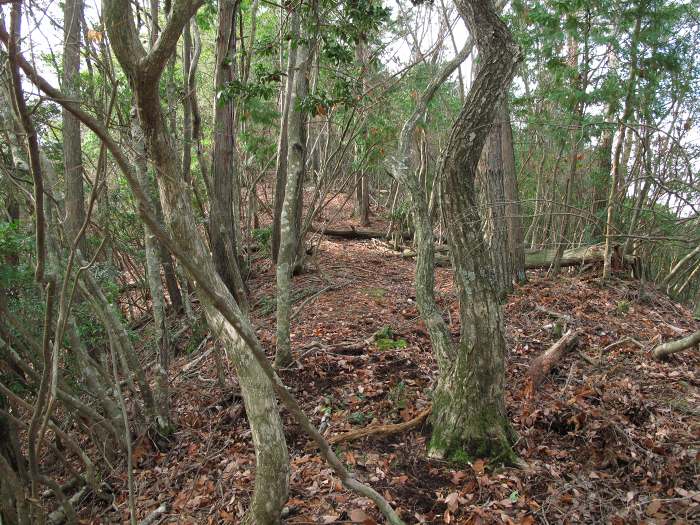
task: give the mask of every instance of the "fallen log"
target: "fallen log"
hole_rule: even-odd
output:
[[[604,244],[595,244],[564,250],[560,263],[560,267],[576,266],[593,263],[602,263],[604,260]],[[546,249],[548,250],[530,251],[526,252],[525,257],[525,265],[526,269],[547,269],[553,264],[557,250],[555,249]],[[616,244],[613,248],[613,262],[616,266],[620,265],[621,259],[620,246]],[[635,258],[628,256],[624,258],[625,264],[633,264]]]
[[[565,250],[560,263],[560,267],[580,266],[586,264],[602,264],[604,259],[604,244],[598,244]],[[525,266],[526,270],[541,269],[547,269],[552,266],[556,255],[556,249],[546,249],[548,250],[528,251],[525,255]],[[449,256],[442,254],[449,251],[445,245],[436,245],[436,252],[434,258],[435,265],[439,267],[451,267]],[[613,261],[614,267],[634,267],[636,260],[633,256],[626,256],[622,259],[618,249],[614,250]],[[403,257],[415,257],[415,251],[405,248],[402,253]]]
[[[568,351],[574,347],[581,332],[580,330],[573,331],[569,330],[552,346],[542,354],[533,360],[527,373],[531,381],[532,387],[537,387],[549,373],[553,367]]]
[[[673,354],[700,344],[700,329],[694,333],[686,337],[668,342],[657,346],[653,350],[653,356],[657,359],[661,359]]]
[[[311,232],[317,233],[328,236],[349,239],[381,239],[386,238],[386,231],[373,230],[365,228],[355,228],[353,227],[345,229],[320,228],[313,226],[310,229]],[[404,240],[412,240],[412,234],[408,232],[404,232],[402,236]]]

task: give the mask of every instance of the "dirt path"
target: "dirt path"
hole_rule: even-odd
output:
[[[504,308],[509,346],[507,407],[520,438],[516,448],[530,470],[495,469],[481,461],[460,465],[424,459],[429,427],[382,439],[367,439],[336,447],[340,455],[359,477],[371,483],[399,508],[408,523],[560,523],[688,523],[700,521],[698,446],[700,435],[700,360],[697,353],[685,352],[662,364],[650,359],[649,347],[659,340],[673,338],[698,328],[689,311],[652,292],[642,298],[636,284],[620,281],[602,289],[593,275],[564,274],[556,283],[532,273],[530,282],[517,289]],[[376,422],[389,423],[408,420],[427,406],[435,372],[429,341],[417,313],[413,289],[414,264],[370,241],[352,241],[324,238],[310,261],[311,270],[293,279],[299,312],[291,331],[296,363],[280,375],[328,436]],[[237,523],[246,507],[254,475],[254,459],[242,405],[236,393],[219,389],[212,354],[174,380],[175,412],[180,428],[175,446],[160,454],[144,441],[138,451],[139,506],[144,515],[163,501],[169,501],[171,510],[164,523]],[[292,465],[291,493],[286,523],[342,523],[366,515],[365,523],[382,522],[370,504],[345,491],[285,414]],[[528,393],[524,374],[532,358],[555,342],[554,318],[542,309],[569,315],[584,333],[578,349],[569,353],[535,393]],[[251,284],[254,322],[265,347],[274,350],[274,271],[268,259],[259,260]],[[437,270],[438,301],[457,336],[459,332],[457,306],[449,270]],[[95,522],[119,521],[119,516],[107,513]],[[385,337],[380,341],[370,340],[379,330]],[[182,367],[193,358],[183,357],[176,366]],[[235,383],[235,375],[228,369],[227,379]],[[199,352],[211,348],[211,340]]]

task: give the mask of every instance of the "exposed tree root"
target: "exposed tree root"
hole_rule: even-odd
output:
[[[669,355],[695,346],[700,345],[700,329],[694,333],[684,338],[672,341],[656,346],[653,350],[653,356],[657,359],[661,359]]]
[[[374,425],[334,436],[328,439],[329,444],[335,444],[352,441],[367,437],[384,437],[395,434],[404,432],[420,426],[430,415],[432,411],[432,405],[431,405],[418,414],[416,417],[408,421],[396,424]]]

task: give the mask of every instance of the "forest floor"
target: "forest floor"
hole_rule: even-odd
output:
[[[653,361],[650,350],[657,342],[675,339],[699,327],[689,311],[649,288],[642,294],[638,282],[617,278],[602,288],[597,274],[569,270],[553,281],[536,272],[510,296],[504,308],[509,353],[507,367],[507,409],[520,438],[515,447],[528,469],[499,468],[483,461],[459,464],[427,459],[425,452],[430,433],[429,423],[409,432],[336,445],[336,451],[354,473],[383,494],[409,523],[700,523],[700,354],[692,350],[674,355],[666,362]],[[414,262],[376,242],[322,237],[306,272],[294,278],[297,314],[291,334],[296,363],[280,374],[310,416],[330,436],[373,424],[407,421],[426,408],[437,373],[429,341],[416,308],[413,284]],[[169,449],[157,451],[147,438],[137,442],[134,453],[139,519],[165,502],[169,509],[156,523],[208,524],[240,522],[252,491],[255,469],[253,448],[233,369],[226,370],[227,389],[218,387],[212,340],[203,334],[181,344],[192,352],[180,355],[172,371],[173,408],[178,428]],[[285,521],[291,524],[384,522],[370,502],[345,490],[291,418],[283,411],[291,463],[290,497]],[[265,347],[274,352],[275,272],[268,258],[259,258],[251,284],[254,326]],[[539,388],[529,391],[525,373],[531,361],[557,340],[553,311],[570,317],[568,327],[583,330],[578,347],[567,354]],[[115,523],[126,519],[126,475],[118,470],[109,482],[118,489],[113,508],[95,507],[84,523]],[[458,305],[449,269],[436,270],[437,298],[456,338],[459,333]],[[351,225],[348,210],[333,220],[334,228]],[[380,330],[386,337],[372,339]]]

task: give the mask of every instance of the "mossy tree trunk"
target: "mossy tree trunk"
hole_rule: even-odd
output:
[[[161,277],[158,241],[155,235],[144,225],[144,236],[146,276],[151,297],[153,317],[156,333],[157,357],[156,372],[155,403],[157,407],[159,431],[164,434],[169,434],[171,430],[169,419],[169,391],[168,370],[171,350],[164,293]],[[139,178],[139,182],[150,197],[151,192],[143,136],[134,114],[132,120],[132,137],[134,145],[136,173]]]
[[[481,231],[482,220],[478,213],[474,184],[477,165],[499,103],[511,82],[520,59],[520,52],[507,27],[498,17],[490,0],[456,0],[456,5],[479,49],[481,65],[461,111],[453,127],[442,159],[441,172],[445,185],[441,198],[447,222],[453,226],[448,231],[450,252],[460,304],[461,331],[459,344],[451,346],[446,357],[438,355],[439,377],[433,403],[433,433],[428,453],[431,457],[489,456],[508,462],[514,459],[511,447],[514,435],[506,416],[504,402],[505,356],[506,349],[500,307],[489,270],[490,261]]]

